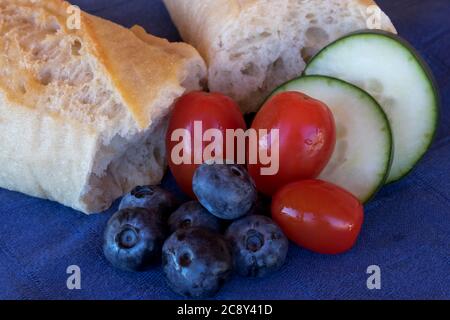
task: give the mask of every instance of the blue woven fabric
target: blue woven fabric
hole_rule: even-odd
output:
[[[320,256],[292,246],[286,265],[280,272],[264,279],[247,279],[236,277],[226,285],[217,298],[225,299],[343,299],[450,298],[450,62],[450,0],[378,0],[379,4],[392,18],[400,33],[414,45],[433,69],[441,91],[443,106],[438,136],[431,150],[410,176],[398,183],[385,187],[367,207],[364,228],[356,247],[348,254],[337,256]],[[103,259],[101,247],[103,229],[114,208],[104,215],[86,216],[52,202],[33,198],[17,193],[0,189],[0,299],[173,299],[179,297],[170,291],[159,268],[140,274],[125,273],[114,269]],[[127,26],[142,24],[149,32],[175,40],[180,38],[160,0],[79,0],[74,2],[91,13],[105,17]],[[367,277],[366,270],[369,265],[380,265],[382,286],[381,290],[368,290],[366,284]],[[66,268],[70,265],[78,265],[81,269],[82,290],[68,290]],[[165,184],[175,189],[172,179],[166,178]]]

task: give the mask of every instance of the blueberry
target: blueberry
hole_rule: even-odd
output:
[[[232,271],[233,263],[232,255],[228,244],[222,236],[211,231],[205,228],[194,227],[186,229],[178,229],[165,243],[163,247],[163,269],[169,284],[172,289],[177,293],[187,297],[198,298],[205,298],[216,294],[230,276]]]
[[[289,242],[279,227],[268,217],[257,215],[252,215],[234,222],[226,232],[226,237],[229,241],[232,247],[234,258],[236,271],[242,276],[255,277],[262,277],[279,270],[284,263],[287,255]]]
[[[243,166],[236,165],[214,164],[203,164],[196,170],[193,180],[193,190],[199,201],[207,210],[216,216],[223,219],[232,220],[239,218],[249,213],[251,209],[257,201],[258,194],[253,181]]]
[[[170,216],[169,221],[169,227],[171,232],[175,231],[182,228],[197,227],[202,227],[209,228],[216,232],[220,232],[221,228],[221,221],[216,217],[211,214],[197,201],[191,201],[182,205]]]
[[[137,207],[141,208],[150,209],[154,208],[164,213],[165,214],[169,214],[175,210],[178,206],[178,202],[176,198],[173,194],[158,186],[138,186],[129,193],[123,197],[119,206],[119,210]]]
[[[108,261],[117,268],[128,271],[140,271],[144,270],[152,264],[160,259],[162,247],[167,234],[163,218],[161,213],[155,209],[130,208],[121,210],[114,214],[108,222],[104,235],[103,252]]]

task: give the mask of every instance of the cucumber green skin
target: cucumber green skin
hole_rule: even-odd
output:
[[[431,85],[434,96],[433,114],[432,114],[434,126],[434,129],[428,144],[417,158],[414,165],[397,179],[388,182],[388,184],[392,184],[401,180],[412,172],[417,164],[421,161],[436,139],[437,131],[440,120],[441,100],[439,89],[437,82],[430,68],[415,48],[406,40],[392,33],[380,30],[371,30],[367,29],[351,33],[331,43],[320,51],[310,60],[302,75],[306,75],[309,66],[324,52],[335,45],[337,45],[343,40],[357,36],[374,36],[374,35],[386,37],[396,41],[400,44],[413,55],[421,68],[424,75],[427,80]]]
[[[390,148],[387,151],[389,160],[387,162],[384,171],[385,172],[384,177],[380,180],[380,184],[374,188],[371,194],[367,199],[363,199],[362,202],[365,204],[371,201],[376,195],[383,187],[386,183],[389,176],[391,166],[393,161],[394,151],[393,135],[389,120],[388,119],[386,114],[378,102],[368,93],[362,89],[352,84],[337,78],[327,76],[315,75],[308,76],[301,76],[285,83],[280,86],[272,92],[266,100],[267,101],[273,96],[279,93],[287,91],[286,86],[290,84],[301,80],[314,79],[321,79],[325,81],[332,81],[340,83],[341,85],[350,87],[359,92],[367,96],[375,106],[377,106],[378,111],[386,123],[387,125],[389,141]]]

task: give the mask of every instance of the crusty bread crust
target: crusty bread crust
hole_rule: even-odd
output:
[[[367,21],[374,12],[366,9],[377,4],[371,0],[198,0],[164,0],[172,18],[184,40],[198,49],[208,64],[208,83],[210,90],[223,92],[238,101],[243,112],[257,111],[261,103],[276,86],[298,75],[303,71],[307,58],[314,54],[325,45],[349,32],[367,28]],[[381,29],[396,32],[390,20],[384,13],[380,11]]]
[[[142,28],[136,27],[130,30],[100,18],[82,12],[80,29],[70,29],[67,24],[70,3],[59,0],[0,0],[0,187],[56,201],[86,213],[100,212],[108,208],[114,200],[138,185],[160,183],[166,167],[164,140],[168,115],[175,100],[187,91],[200,89],[206,75],[206,65],[196,50],[185,44],[173,44],[146,34]]]

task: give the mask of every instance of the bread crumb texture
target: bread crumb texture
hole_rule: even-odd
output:
[[[209,68],[209,86],[211,90],[223,92],[237,100],[244,112],[256,111],[269,93],[282,83],[300,75],[303,71],[308,60],[322,48],[345,34],[362,29],[367,29],[370,22],[378,23],[380,29],[396,32],[389,18],[370,0],[196,0],[164,0],[172,16],[184,39],[198,48],[207,61]]]
[[[147,35],[142,28],[136,27],[130,30],[100,18],[80,12],[80,28],[72,28],[67,19],[77,12],[72,10],[69,3],[59,0],[0,0],[0,98],[1,162],[0,186],[9,189],[57,201],[87,213],[98,212],[108,208],[114,200],[138,184],[158,183],[165,170],[164,136],[167,116],[174,101],[185,92],[198,89],[206,74],[206,67],[196,50],[185,44],[178,44]]]

